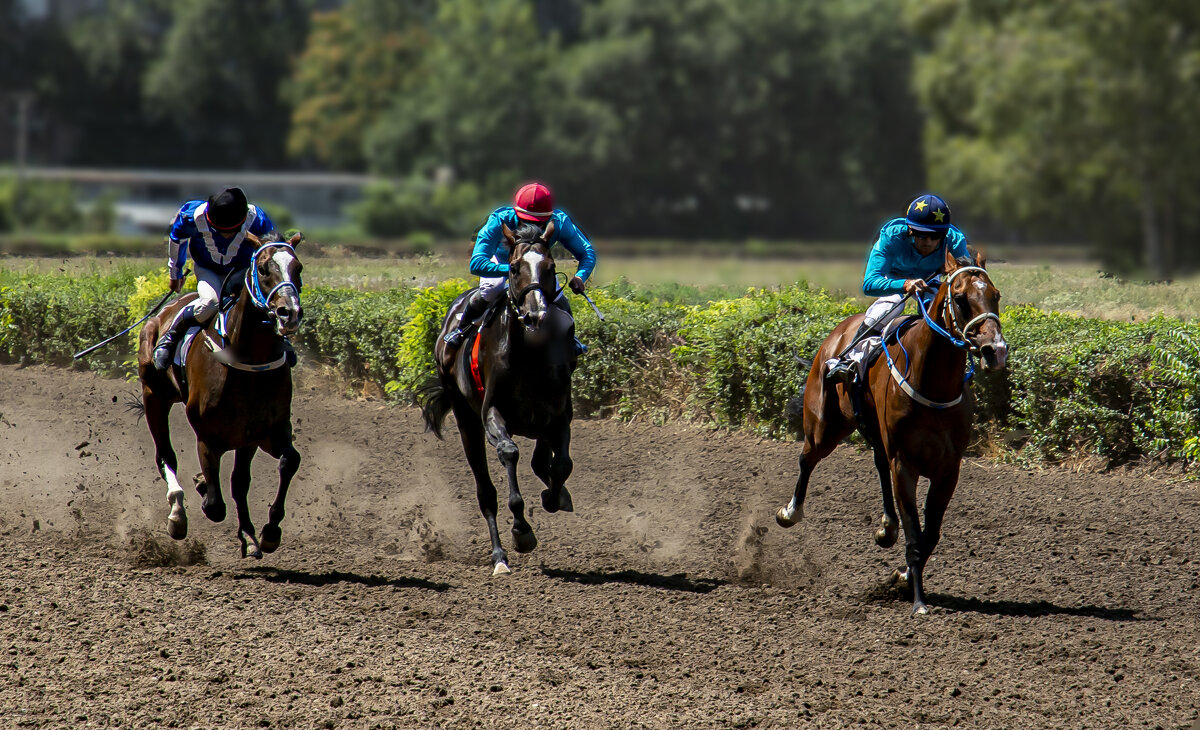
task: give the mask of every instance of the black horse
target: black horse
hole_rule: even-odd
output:
[[[531,552],[538,543],[523,513],[525,504],[518,487],[516,469],[520,451],[512,436],[517,435],[536,440],[531,465],[535,474],[548,486],[540,495],[546,512],[573,511],[571,496],[564,485],[572,470],[569,448],[571,416],[571,331],[555,332],[553,302],[560,293],[556,288],[555,264],[549,250],[553,223],[543,233],[534,225],[522,225],[515,234],[505,226],[503,232],[510,249],[507,297],[485,314],[478,332],[457,348],[450,348],[439,335],[435,348],[436,376],[422,389],[422,411],[428,428],[439,438],[446,413],[453,410],[464,450],[475,478],[478,502],[488,527],[492,545],[493,576],[510,572],[497,528],[497,491],[488,471],[484,438],[496,449],[508,475],[513,544],[518,552]],[[470,291],[454,301],[442,326],[441,336],[454,326]]]

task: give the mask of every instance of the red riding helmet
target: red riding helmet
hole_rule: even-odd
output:
[[[554,203],[553,196],[549,188],[541,183],[534,182],[523,186],[515,193],[513,206],[519,219],[539,223],[547,221],[552,215],[554,210]]]

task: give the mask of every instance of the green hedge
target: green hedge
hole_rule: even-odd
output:
[[[606,317],[602,322],[582,299],[573,300],[579,337],[590,347],[573,379],[576,414],[664,419],[682,417],[777,437],[784,434],[783,406],[806,378],[796,358],[811,358],[830,328],[856,310],[854,304],[802,286],[748,291],[744,295],[703,302],[690,290],[683,305],[621,283],[613,292],[593,289],[592,296]],[[1093,320],[1021,307],[1004,311],[1001,320],[1011,353],[1005,372],[978,375],[974,385],[976,429],[994,442],[1022,442],[1021,458],[1053,460],[1088,453],[1116,462],[1148,456],[1197,464],[1200,454],[1200,326],[1162,317],[1138,324]],[[471,284],[453,279],[433,287],[371,292],[315,287],[304,290],[304,323],[298,341],[307,357],[335,368],[347,377],[375,382],[396,399],[408,400],[432,371],[432,347],[448,304]],[[163,285],[152,278],[120,276],[67,277],[0,274],[0,358],[10,362],[68,363],[72,354],[138,319]],[[87,366],[109,370],[132,357],[132,338],[87,360]]]

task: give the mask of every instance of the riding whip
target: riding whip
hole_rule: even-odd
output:
[[[164,305],[175,292],[168,290],[166,293],[148,313],[132,325],[118,333],[88,348],[73,355],[73,359],[79,359],[123,336],[156,314]],[[184,278],[186,278],[188,272],[184,272]]]
[[[600,321],[604,321],[606,319],[592,299],[584,292],[579,292],[591,306],[595,312]]]

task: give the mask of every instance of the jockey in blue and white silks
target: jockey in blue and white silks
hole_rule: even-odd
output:
[[[247,232],[261,237],[275,229],[265,211],[248,203],[244,192],[238,187],[225,187],[204,201],[195,200],[184,203],[174,218],[169,231],[168,267],[171,291],[181,292],[184,282],[184,265],[190,255],[194,263],[199,298],[181,309],[172,324],[160,337],[153,354],[154,366],[163,371],[169,366],[176,344],[191,326],[204,326],[217,312],[223,279],[229,272],[248,267],[252,262],[256,247],[247,238]]]
[[[595,267],[596,258],[592,243],[564,211],[555,209],[549,188],[539,183],[529,183],[516,192],[513,205],[499,208],[492,212],[477,235],[469,266],[470,273],[480,277],[480,286],[469,299],[457,327],[445,336],[444,341],[452,347],[460,346],[470,325],[506,292],[510,253],[502,232],[504,225],[514,231],[522,224],[533,224],[544,229],[550,221],[554,221],[554,231],[549,244],[559,243],[579,261],[578,269],[568,285],[577,295],[584,291],[586,281]],[[554,300],[553,324],[557,332],[566,331],[573,322],[570,304],[563,293]],[[576,355],[586,351],[586,347],[576,340]]]
[[[880,335],[888,324],[903,312],[903,307],[897,307],[906,294],[924,294],[937,289],[936,277],[945,263],[945,253],[948,249],[955,258],[969,256],[966,236],[951,223],[951,212],[947,203],[937,195],[927,194],[914,199],[910,204],[905,217],[892,219],[883,225],[867,259],[862,286],[864,295],[878,297],[868,308],[853,340],[867,340],[873,335]],[[826,360],[827,377],[846,382],[854,378],[857,367],[867,353],[868,346],[861,345],[853,348],[840,358]]]

